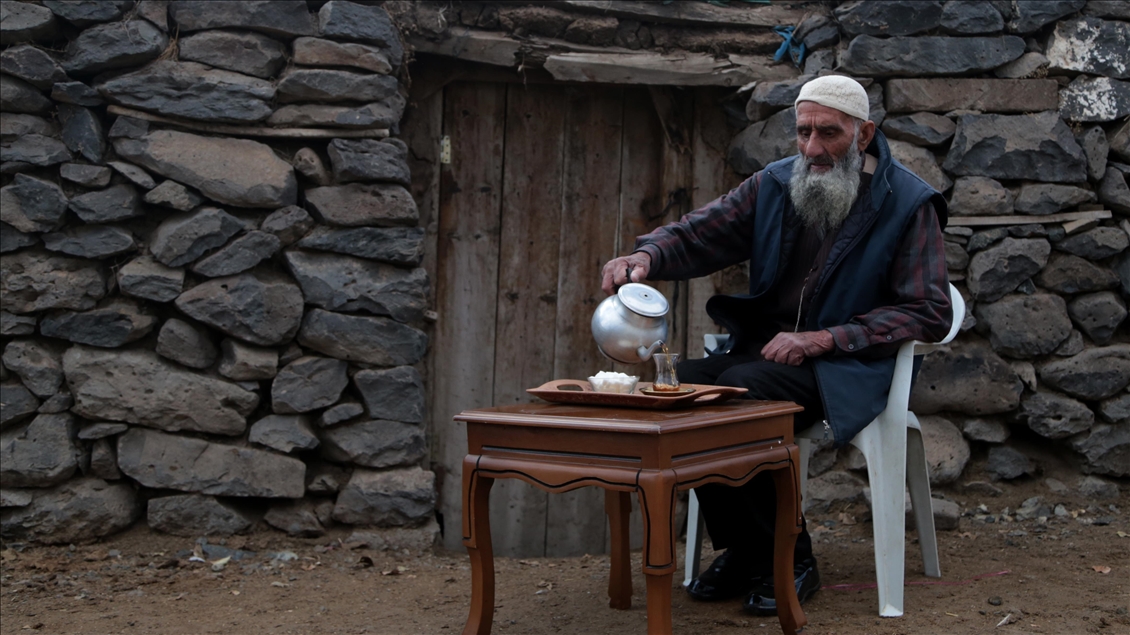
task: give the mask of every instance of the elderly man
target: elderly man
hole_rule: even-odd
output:
[[[719,199],[637,240],[635,252],[605,264],[602,287],[607,294],[628,281],[685,279],[702,276],[749,259],[751,284],[747,295],[715,296],[706,304],[708,315],[732,334],[725,353],[680,363],[677,373],[684,382],[746,387],[750,398],[794,401],[806,409],[795,418],[797,431],[823,421],[825,436],[840,448],[884,409],[898,345],[905,340],[938,341],[946,336],[952,319],[941,229],[946,221],[946,203],[939,193],[892,158],[884,136],[869,119],[869,103],[864,87],[848,77],[824,76],[804,85],[795,103],[798,155],[771,164]],[[745,596],[743,610],[758,615],[776,614],[771,577],[776,494],[771,477],[762,473],[740,488],[711,484],[696,490],[714,548],[727,550],[687,588],[694,599],[714,600]],[[795,554],[795,583],[802,603],[821,586],[807,529],[798,538]]]

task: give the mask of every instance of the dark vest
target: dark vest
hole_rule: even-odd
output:
[[[871,183],[869,201],[853,210],[840,229],[816,288],[803,330],[814,331],[848,323],[852,317],[894,303],[888,275],[902,235],[917,209],[930,200],[943,228],[947,220],[946,202],[938,192],[892,157],[885,137],[877,130],[868,151],[879,158]],[[755,214],[755,228],[750,260],[750,287],[749,294],[712,297],[706,307],[709,315],[733,334],[732,343],[742,343],[742,325],[750,322],[741,316],[755,315],[765,294],[773,293],[795,241],[801,224],[788,194],[788,184],[797,155],[766,166],[759,186]],[[885,409],[895,363],[894,357],[870,358],[848,355],[825,355],[812,360],[821,395],[836,447],[842,447]]]

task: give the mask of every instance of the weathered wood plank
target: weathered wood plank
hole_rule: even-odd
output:
[[[730,6],[718,6],[703,2],[681,1],[669,3],[635,1],[631,0],[558,0],[555,4],[565,8],[619,16],[645,21],[702,26],[703,25],[761,27],[796,25],[808,15],[814,13],[826,13],[826,8],[816,2],[806,5],[802,2],[762,5],[735,2]]]
[[[450,37],[442,41],[433,41],[418,35],[409,36],[408,43],[418,52],[448,56],[463,60],[510,67],[517,65],[517,54],[522,46],[520,42],[501,32],[480,30],[463,27],[452,27],[449,31]]]
[[[948,220],[948,226],[986,226],[1015,225],[1041,223],[1066,223],[1078,221],[1110,219],[1112,214],[1109,210],[1095,210],[1091,211],[1065,212],[1042,215],[1013,215],[991,216],[950,216]]]
[[[561,99],[563,88],[545,85],[530,86],[508,85],[499,274],[498,306],[495,355],[494,405],[504,405],[535,400],[524,391],[554,379],[554,327],[557,317],[558,253],[562,189],[561,182],[565,110]],[[519,480],[504,480],[495,485],[491,506],[491,523],[499,529],[494,542],[496,553],[509,556],[544,555],[546,547],[547,493]]]
[[[464,159],[442,167],[440,186],[436,308],[439,315],[432,344],[433,384],[432,418],[436,439],[436,463],[440,498],[439,506],[445,522],[445,546],[461,550],[461,464],[467,450],[465,424],[454,422],[451,417],[464,409],[491,406],[493,398],[499,247],[506,86],[491,84],[453,84],[446,89],[443,132],[451,137],[453,155]]]
[[[263,126],[246,126],[197,122],[157,115],[134,109],[110,104],[106,110],[110,114],[130,117],[177,127],[194,131],[235,136],[312,139],[353,138],[385,138],[389,136],[389,130],[385,128],[348,129],[344,128],[278,128]]]
[[[560,53],[547,57],[544,67],[557,79],[562,81],[681,86],[740,86],[753,81],[775,81],[799,76],[799,71],[789,64],[773,62],[770,56],[732,55],[718,59],[709,54],[685,52],[675,53],[640,52],[636,53]]]
[[[591,335],[591,316],[604,296],[600,289],[600,273],[603,265],[615,255],[620,179],[623,89],[575,85],[563,91],[567,114],[557,297],[557,329],[554,377],[584,379],[598,371],[611,369],[610,362],[601,355]],[[561,557],[601,553],[606,550],[607,524],[602,491],[591,487],[551,496],[549,500],[546,556]]]

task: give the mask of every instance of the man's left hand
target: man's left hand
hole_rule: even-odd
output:
[[[814,332],[802,332],[794,333],[782,332],[775,336],[761,351],[762,356],[769,361],[795,366],[799,366],[806,358],[819,356],[834,350],[834,341],[831,333],[826,330]]]

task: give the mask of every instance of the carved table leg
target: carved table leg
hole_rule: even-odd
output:
[[[638,481],[640,502],[644,521],[643,569],[647,586],[648,635],[669,635],[673,632],[671,610],[672,587],[676,555],[674,522],[675,475],[672,471],[640,472]]]
[[[774,578],[775,596],[780,623],[785,635],[793,635],[807,624],[807,620],[799,604],[795,587],[793,570],[795,545],[797,536],[800,532],[798,503],[798,479],[799,453],[796,446],[792,447],[790,455],[792,469],[777,469],[772,472],[775,482],[777,498],[774,562]]]
[[[467,548],[470,558],[472,573],[472,595],[469,616],[462,635],[489,635],[492,627],[495,591],[493,557],[489,521],[489,495],[494,479],[484,477],[475,470],[475,457],[469,455],[463,462],[463,543]]]
[[[605,508],[609,518],[611,541],[609,595],[609,606],[614,609],[626,610],[631,608],[632,587],[630,561],[630,546],[629,519],[631,510],[630,493],[605,489]]]

